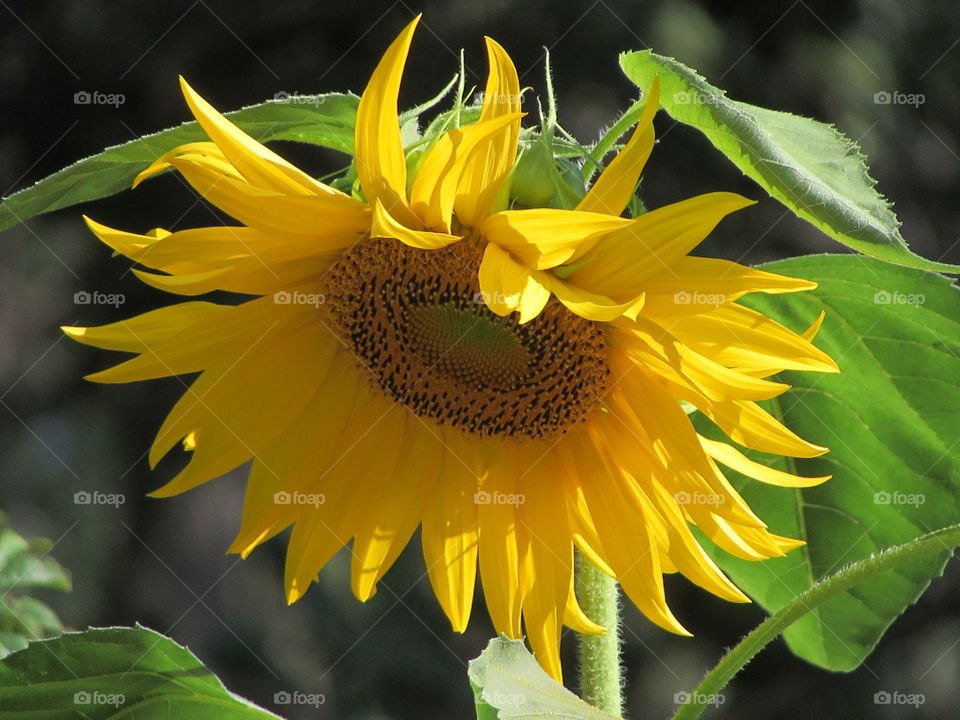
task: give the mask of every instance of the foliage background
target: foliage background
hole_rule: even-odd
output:
[[[469,3],[321,3],[293,0],[240,4],[202,0],[162,3],[50,0],[0,4],[0,189],[4,195],[105,147],[188,119],[175,79],[181,73],[218,108],[226,111],[284,93],[361,90],[379,55],[414,11],[426,11],[404,80],[404,107],[430,97],[455,72],[459,47],[467,50],[468,83],[482,83],[486,70],[481,35],[494,36],[512,54],[524,83],[543,93],[543,45],[551,50],[562,125],[587,142],[636,96],[617,66],[618,51],[650,47],[694,67],[736,99],[816,117],[860,140],[882,191],[894,200],[913,250],[929,258],[960,263],[960,93],[960,6],[944,3],[910,6],[888,0],[746,4],[610,0],[580,3],[485,0]],[[340,554],[303,601],[288,609],[281,589],[284,542],[274,541],[244,562],[223,554],[238,526],[244,471],[172,500],[156,501],[143,496],[174,474],[181,459],[167,459],[152,473],[143,457],[155,431],[183,388],[177,379],[117,387],[89,385],[80,376],[109,365],[113,357],[64,341],[56,326],[108,322],[169,302],[169,297],[143,286],[81,226],[80,211],[108,224],[139,231],[209,225],[216,218],[171,175],[116,197],[36,219],[4,234],[0,281],[0,505],[20,532],[55,539],[53,554],[75,574],[73,596],[48,598],[72,627],[143,623],[190,646],[233,690],[292,718],[468,717],[472,709],[464,662],[480,652],[492,632],[479,599],[469,631],[462,636],[451,633],[429,589],[417,547],[405,553],[374,599],[362,606],[349,594],[347,557]],[[916,607],[899,620],[862,669],[840,677],[805,665],[778,642],[732,686],[716,717],[952,717],[960,703],[960,620],[955,609],[960,573],[954,561]],[[665,717],[672,711],[674,692],[690,688],[723,651],[763,618],[759,608],[727,604],[671,577],[668,596],[695,639],[669,637],[628,608],[625,635],[630,709],[636,717]],[[662,118],[642,194],[650,208],[713,189],[762,196],[696,133]],[[769,199],[726,221],[703,247],[703,253],[748,262],[840,248]],[[281,152],[318,175],[339,168],[339,159],[327,151],[283,145]],[[327,701],[319,710],[273,706],[274,692],[324,693]],[[927,702],[917,710],[874,705],[876,691],[923,693]],[[74,504],[74,492],[123,492],[126,502],[117,509]],[[80,290],[125,294],[123,307],[75,305],[72,296]],[[119,107],[74,104],[75,92],[123,93]],[[874,94],[880,92],[923,93],[921,106],[875,104]],[[568,676],[574,678],[574,638],[567,638]]]

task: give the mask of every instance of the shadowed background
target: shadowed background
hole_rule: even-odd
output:
[[[960,263],[960,123],[960,6],[929,4],[922,12],[889,0],[739,6],[674,0],[523,3],[505,0],[464,3],[324,3],[290,0],[244,5],[222,2],[129,3],[83,0],[12,3],[0,1],[0,192],[7,194],[100,149],[190,119],[175,77],[182,73],[217,109],[230,110],[285,93],[362,90],[382,51],[416,11],[426,11],[406,72],[401,103],[405,108],[432,96],[456,72],[459,48],[466,48],[468,86],[485,81],[484,33],[503,43],[521,72],[521,84],[543,94],[543,47],[551,51],[562,125],[585,142],[593,140],[638,93],[617,67],[617,52],[650,47],[696,68],[736,99],[819,118],[861,142],[882,191],[895,202],[907,241],[924,257]],[[178,378],[114,387],[88,384],[80,378],[120,358],[63,340],[59,324],[102,324],[172,302],[173,298],[139,284],[124,259],[116,259],[82,227],[81,211],[108,225],[141,232],[157,226],[176,229],[215,224],[219,216],[170,174],[132,192],[32,220],[0,237],[0,505],[19,532],[58,540],[52,554],[74,573],[73,595],[46,597],[71,627],[143,623],[190,646],[233,690],[290,718],[469,717],[473,709],[464,663],[481,652],[492,632],[479,596],[468,633],[453,634],[432,595],[415,539],[368,604],[357,603],[349,592],[349,558],[341,552],[304,600],[288,609],[282,591],[284,540],[272,541],[244,562],[223,554],[238,527],[245,470],[163,502],[144,497],[175,474],[184,458],[172,456],[151,473],[144,457],[154,432],[185,386]],[[960,701],[960,622],[955,611],[960,572],[954,562],[917,605],[898,621],[862,669],[837,676],[804,664],[778,642],[727,691],[726,702],[712,717],[906,717],[914,709],[877,707],[872,696],[879,690],[925,693],[926,703],[911,717],[955,718]],[[741,192],[762,202],[726,220],[702,247],[702,253],[752,263],[802,253],[843,250],[747,182],[699,134],[659,116],[657,145],[641,191],[649,208],[715,189]],[[676,578],[668,578],[668,598],[695,638],[669,636],[628,607],[625,632],[629,708],[633,717],[668,717],[677,691],[690,689],[722,652],[765,617],[758,607],[727,604]],[[282,144],[275,148],[316,175],[339,168],[343,159],[320,149]],[[323,693],[327,701],[319,709],[272,705],[275,692]],[[75,505],[74,493],[97,490],[124,494],[119,508]],[[72,296],[82,290],[124,294],[122,307],[76,305]],[[119,105],[75,105],[76,92],[123,94]],[[876,92],[923,94],[918,106],[874,103]],[[568,683],[574,683],[574,637],[565,639]]]

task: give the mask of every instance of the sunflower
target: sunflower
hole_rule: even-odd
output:
[[[236,305],[186,301],[99,328],[64,327],[78,342],[137,355],[88,379],[110,383],[200,373],[164,421],[149,452],[152,467],[179,442],[192,455],[184,470],[152,495],[163,498],[189,490],[252,460],[240,530],[229,551],[244,555],[292,525],[284,576],[288,602],[299,600],[331,557],[351,541],[353,593],[366,601],[419,526],[426,566],[434,592],[456,632],[468,626],[478,567],[488,610],[496,630],[516,639],[525,634],[544,669],[560,679],[559,638],[564,625],[588,634],[604,631],[584,614],[573,591],[574,548],[620,584],[629,598],[651,621],[675,633],[687,633],[666,604],[662,574],[677,572],[727,601],[748,601],[708,557],[690,530],[695,525],[723,550],[751,561],[779,556],[802,543],[770,533],[724,476],[720,465],[770,484],[801,488],[826,479],[798,477],[757,463],[734,446],[698,435],[684,408],[692,405],[742,447],[794,457],[816,457],[827,450],[798,437],[757,404],[788,389],[767,377],[784,369],[835,372],[836,364],[811,343],[822,316],[801,335],[735,302],[749,292],[778,293],[811,290],[816,284],[690,253],[725,216],[752,203],[731,193],[709,193],[629,218],[621,217],[654,144],[653,119],[660,102],[655,82],[634,132],[574,209],[509,209],[511,171],[517,159],[522,99],[517,73],[505,50],[487,38],[490,69],[477,121],[442,134],[417,165],[406,157],[396,110],[401,77],[416,19],[385,52],[360,100],[356,116],[355,163],[359,186],[352,196],[318,182],[242,132],[182,82],[186,102],[211,141],[180,146],[159,158],[134,183],[173,167],[204,197],[241,223],[235,226],[133,234],[87,221],[99,240],[149,270],[134,270],[141,281],[171,293],[192,297],[220,289],[255,297]]]

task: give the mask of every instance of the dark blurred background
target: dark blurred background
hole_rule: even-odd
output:
[[[960,93],[960,6],[953,3],[906,4],[889,0],[697,4],[683,0],[567,2],[341,3],[275,0],[269,3],[53,1],[0,2],[0,192],[6,194],[103,148],[189,119],[175,79],[181,73],[219,109],[230,110],[287,92],[361,91],[381,52],[416,11],[426,12],[407,69],[401,104],[408,106],[432,96],[455,72],[459,48],[466,48],[470,85],[486,77],[482,35],[492,35],[512,53],[524,84],[543,92],[543,47],[551,50],[562,125],[588,142],[638,95],[618,69],[617,52],[650,47],[693,66],[735,98],[832,122],[862,144],[881,190],[895,202],[907,241],[923,256],[960,263]],[[468,633],[452,633],[430,592],[417,542],[405,553],[371,602],[360,604],[349,593],[347,556],[336,557],[304,600],[288,609],[282,592],[283,540],[274,540],[245,561],[223,554],[238,526],[244,478],[242,470],[178,498],[159,501],[144,496],[177,472],[177,458],[150,472],[144,456],[154,433],[184,386],[176,379],[115,387],[87,384],[80,376],[114,363],[117,357],[69,343],[57,329],[60,324],[101,324],[171,302],[169,297],[143,286],[81,225],[80,212],[117,227],[139,231],[209,225],[212,212],[171,176],[129,193],[36,219],[3,234],[0,277],[0,505],[20,532],[57,540],[53,555],[74,572],[73,596],[48,598],[72,627],[143,623],[190,646],[235,691],[292,718],[466,718],[473,714],[464,663],[481,652],[492,632],[479,598]],[[914,608],[898,621],[862,669],[838,676],[806,665],[777,642],[733,684],[715,718],[957,718],[960,705],[960,572],[955,561]],[[729,605],[671,577],[668,597],[695,638],[671,637],[628,608],[625,627],[630,715],[639,718],[668,717],[676,691],[689,689],[725,650],[765,617],[759,607]],[[642,189],[649,208],[709,190],[734,190],[761,200],[763,193],[712,150],[701,136],[660,116],[658,144]],[[706,253],[752,263],[794,254],[843,249],[770,200],[727,220],[703,248]],[[315,149],[282,145],[279,150],[317,174],[337,168],[338,159]],[[879,690],[925,693],[927,703],[917,710],[874,705]],[[320,709],[274,706],[275,692],[324,693]],[[84,289],[125,295],[123,307],[75,305],[73,294]],[[74,492],[122,492],[126,502],[118,508],[76,505]],[[76,105],[73,96],[80,91],[124,94],[121,105]],[[923,94],[922,105],[875,104],[877,92]],[[574,637],[566,637],[568,683],[574,683]]]

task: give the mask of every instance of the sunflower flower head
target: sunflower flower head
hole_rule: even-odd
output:
[[[190,298],[221,289],[250,297],[234,306],[193,299],[105,326],[64,328],[77,341],[135,356],[89,379],[112,383],[200,373],[164,421],[149,452],[152,466],[179,443],[191,454],[189,464],[153,496],[175,496],[252,460],[240,529],[230,549],[245,556],[258,545],[291,527],[284,578],[289,602],[300,599],[335,552],[350,544],[353,592],[366,601],[419,527],[431,587],[456,631],[468,626],[478,569],[488,610],[496,631],[528,639],[545,670],[560,678],[559,637],[564,624],[586,634],[604,631],[582,612],[573,589],[574,549],[620,583],[629,598],[651,621],[675,633],[687,633],[667,606],[662,575],[676,571],[725,600],[747,601],[700,547],[690,528],[697,526],[723,550],[750,561],[779,556],[802,543],[772,534],[725,478],[721,466],[770,484],[799,488],[826,480],[789,475],[749,459],[736,445],[790,457],[811,457],[827,451],[796,436],[757,404],[788,389],[768,377],[784,369],[836,372],[836,363],[811,343],[822,316],[801,335],[735,302],[745,294],[809,291],[815,284],[690,253],[725,216],[752,203],[733,193],[708,193],[630,218],[622,217],[654,144],[653,118],[659,106],[656,82],[629,140],[573,209],[511,208],[509,198],[523,115],[518,74],[505,50],[488,38],[489,73],[478,120],[437,137],[415,170],[408,170],[396,102],[416,19],[385,52],[358,104],[355,141],[356,197],[319,182],[239,130],[182,81],[186,103],[211,140],[176,147],[143,171],[136,182],[174,168],[203,196],[237,221],[236,225],[134,234],[87,221],[101,241],[141,266],[136,276],[153,287]],[[690,403],[726,433],[731,443],[698,435],[680,402]]]

